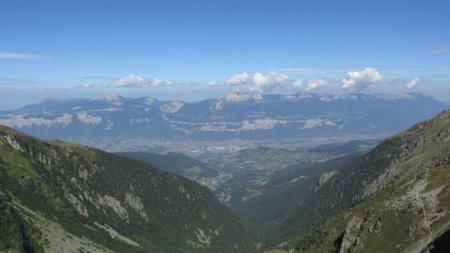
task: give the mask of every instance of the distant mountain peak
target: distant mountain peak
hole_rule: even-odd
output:
[[[237,104],[245,102],[256,102],[256,103],[261,101],[265,99],[261,93],[254,93],[236,92],[236,91],[227,95],[224,99],[220,99],[212,106],[210,108],[211,111],[218,111],[222,109],[226,104]]]
[[[301,93],[290,95],[233,92],[224,98],[206,100],[195,102],[184,102],[180,100],[160,101],[149,97],[127,98],[112,94],[94,99],[75,99],[41,103],[10,111],[0,112],[0,124],[7,125],[34,135],[46,138],[62,138],[66,140],[76,140],[83,143],[109,149],[113,144],[100,144],[91,140],[99,138],[112,142],[118,138],[139,138],[177,140],[185,138],[195,141],[213,137],[218,140],[233,138],[244,140],[302,140],[306,138],[349,138],[382,138],[404,129],[414,123],[431,117],[449,106],[427,96],[413,93],[395,95],[362,93],[334,94]],[[114,150],[123,150],[122,146]]]
[[[149,105],[153,104],[156,100],[155,98],[149,97],[145,97],[144,100],[145,98],[145,102],[148,106]]]
[[[104,96],[96,97],[95,97],[91,100],[100,100],[112,102],[122,101],[125,98],[115,93],[111,93]]]
[[[175,113],[179,111],[185,105],[183,101],[179,100],[173,100],[175,101],[171,101],[160,106],[161,111],[165,113]]]
[[[228,94],[225,100],[227,104],[228,103],[238,103],[242,102],[251,101],[258,102],[263,100],[264,99],[262,94],[260,93],[245,93],[237,92],[233,92],[229,94]]]

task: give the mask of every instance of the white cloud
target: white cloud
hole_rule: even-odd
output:
[[[240,85],[248,83],[250,78],[247,72],[243,72],[243,73],[234,75],[228,80],[226,82],[227,85],[234,86]]]
[[[306,90],[310,91],[326,85],[328,84],[327,80],[323,79],[312,79],[310,80],[309,80],[306,86]]]
[[[264,74],[257,72],[253,75],[253,77],[252,81],[253,85],[250,89],[252,91],[259,91],[257,92],[269,91],[280,85],[288,83],[288,76],[285,74],[275,72],[267,73],[269,74]]]
[[[273,72],[266,75],[262,74],[257,72],[257,73],[254,74],[253,79],[253,83],[260,86],[265,86],[277,83],[283,83],[287,81],[288,80],[288,76],[284,74],[280,73]]]
[[[145,80],[141,77],[130,74],[131,75],[126,76],[114,81],[115,85],[119,87],[139,86],[143,86],[147,85]]]
[[[406,83],[405,87],[409,89],[411,89],[417,86],[420,82],[420,80],[416,77],[412,79]]]
[[[127,76],[114,81],[115,86],[118,87],[124,87],[141,88],[158,87],[169,86],[172,84],[171,81],[165,80],[161,80],[156,78],[152,79],[145,79],[141,77],[136,75],[131,74]]]
[[[165,80],[161,80],[156,78],[154,79],[148,80],[151,84],[151,86],[156,87],[166,86],[170,86],[172,83],[171,81]]]
[[[13,53],[15,52],[0,52],[0,59],[32,59],[34,60],[42,58],[38,56],[33,54]]]
[[[301,89],[303,85],[302,80],[294,80],[292,83],[295,89],[299,90]]]
[[[76,85],[75,88],[94,88],[95,86],[95,84],[93,82],[89,81],[85,83],[80,85]]]
[[[208,81],[207,85],[209,86],[207,87],[216,87],[221,85],[221,83],[217,81],[213,80],[209,81]]]
[[[342,79],[342,88],[347,89],[356,89],[361,90],[365,89],[369,86],[367,85],[372,85],[382,80],[383,76],[374,68],[372,68],[368,67],[360,71],[349,71],[348,74],[348,78]]]

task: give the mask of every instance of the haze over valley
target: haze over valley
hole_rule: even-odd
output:
[[[162,101],[149,97],[143,97],[135,99],[112,95],[90,99],[50,100],[9,111],[0,112],[0,123],[42,138],[67,140],[111,151],[126,151],[181,152],[195,157],[205,153],[220,153],[261,146],[267,146],[290,149],[327,143],[340,142],[358,139],[380,140],[406,128],[414,123],[431,117],[449,106],[431,97],[418,93],[407,93],[396,95],[382,94],[353,93],[346,95],[299,93],[292,95],[263,95],[259,93],[240,93],[234,92],[221,99],[211,99],[188,103],[179,100],[169,101]]]

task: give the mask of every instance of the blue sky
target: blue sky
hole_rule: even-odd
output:
[[[416,91],[436,96],[442,100],[450,100],[450,59],[450,1],[378,1],[268,0],[223,0],[109,1],[105,0],[73,1],[64,0],[52,1],[4,0],[0,4],[0,109],[12,108],[49,97],[94,96],[113,92],[129,96],[150,96],[166,99],[178,98],[186,100],[196,100],[208,97],[218,97],[235,90],[267,93],[320,92],[393,92]]]

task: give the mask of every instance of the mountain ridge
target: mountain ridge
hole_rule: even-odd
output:
[[[356,93],[338,96],[327,94],[299,93],[294,95],[259,95],[243,93],[232,93],[229,97],[220,99],[210,99],[190,103],[178,100],[162,101],[153,98],[143,97],[134,99],[117,96],[104,99],[85,99],[51,100],[14,110],[0,112],[0,124],[7,125],[31,135],[49,139],[60,139],[89,145],[113,151],[146,151],[159,148],[166,151],[191,152],[201,153],[213,143],[223,147],[223,141],[234,140],[252,143],[265,141],[277,143],[311,141],[349,139],[381,139],[404,129],[416,122],[430,117],[449,106],[428,96],[418,93],[406,93],[397,95]],[[408,113],[413,110],[414,114]]]
[[[197,252],[226,251],[255,252],[256,248],[250,235],[243,227],[240,221],[226,207],[219,203],[213,194],[206,188],[184,178],[165,172],[161,172],[145,163],[79,145],[57,141],[42,141],[5,127],[0,127],[0,184],[2,193],[7,195],[0,204],[12,207],[27,223],[27,228],[37,232],[29,236],[33,238],[46,238],[34,240],[36,248],[55,249],[71,241],[76,249],[69,251],[83,250],[84,245],[92,245],[89,251],[140,252],[156,251],[161,252]],[[12,221],[4,226],[22,223]]]

